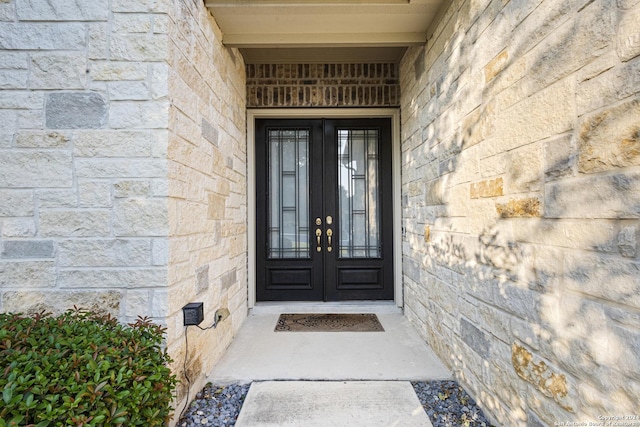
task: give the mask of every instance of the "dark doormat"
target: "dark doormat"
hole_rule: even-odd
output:
[[[287,332],[376,332],[384,330],[375,314],[281,314],[274,331],[279,332],[284,331]]]

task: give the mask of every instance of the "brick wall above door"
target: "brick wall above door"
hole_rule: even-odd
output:
[[[397,107],[400,103],[398,64],[389,63],[376,64],[246,64],[247,82],[247,108],[281,107]]]

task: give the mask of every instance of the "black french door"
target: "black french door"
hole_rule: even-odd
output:
[[[258,119],[255,126],[256,143],[257,237],[256,293],[258,301],[321,301],[393,299],[392,167],[391,119],[316,119],[264,120]]]

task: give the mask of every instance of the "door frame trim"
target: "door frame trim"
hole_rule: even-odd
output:
[[[293,108],[278,108],[276,109],[247,109],[247,216],[248,220],[247,229],[248,269],[248,309],[254,308],[256,301],[256,217],[255,128],[255,119],[308,118],[312,119],[329,118],[343,119],[350,118],[391,118],[392,146],[393,222],[394,276],[394,302],[397,307],[403,307],[402,256],[401,182],[400,108],[356,108],[352,109],[320,108],[307,109]]]

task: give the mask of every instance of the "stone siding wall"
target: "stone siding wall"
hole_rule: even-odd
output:
[[[411,48],[401,62],[403,189],[405,311],[408,317],[485,410],[501,426],[551,426],[566,422],[597,422],[602,417],[636,413],[640,399],[640,266],[638,246],[640,183],[640,4],[638,0],[561,1],[454,0],[424,48]]]
[[[183,382],[178,389],[178,408],[185,404],[186,383],[182,366],[186,354],[182,307],[189,302],[202,301],[205,305],[205,326],[212,324],[215,310],[225,306],[232,314],[217,329],[204,332],[190,328],[187,367],[193,397],[247,315],[246,162],[245,84],[244,63],[238,52],[222,48],[219,30],[202,2],[178,0],[140,1],[9,0],[0,2],[0,247],[0,311],[60,312],[75,305],[109,313],[126,322],[145,315],[168,327],[167,347],[175,361],[174,370]]]
[[[247,106],[251,108],[280,107],[388,107],[400,106],[400,98],[398,64],[379,64],[250,64],[246,65],[247,83]]]
[[[171,104],[169,111],[168,181],[169,267],[167,320],[170,352],[175,360],[175,369],[182,383],[178,390],[178,409],[186,403],[186,380],[183,369],[185,355],[188,378],[191,382],[191,396],[205,384],[207,375],[229,344],[247,315],[247,242],[246,113],[246,85],[243,59],[237,51],[223,48],[221,34],[215,22],[202,2],[173,0],[174,6],[171,15],[168,93]],[[205,318],[202,327],[213,325],[215,310],[226,307],[232,314],[215,329],[204,331],[190,326],[188,333],[188,356],[186,352],[182,308],[185,304],[198,301],[204,302]]]
[[[168,52],[168,5],[163,1],[134,6],[135,2],[121,0],[81,2],[70,0],[8,0],[0,3],[0,310],[5,311],[49,311],[57,313],[75,305],[109,313],[127,322],[141,315],[152,316],[162,322],[166,307],[168,218],[166,201],[168,101],[166,79]]]

